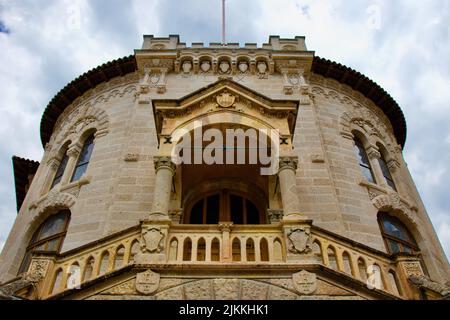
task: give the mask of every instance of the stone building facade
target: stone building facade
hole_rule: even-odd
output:
[[[406,123],[401,109],[388,93],[363,75],[347,67],[316,56],[306,48],[304,36],[288,40],[273,36],[263,47],[194,43],[189,48],[175,36],[164,38],[144,36],[143,47],[131,56],[107,63],[77,78],[58,93],[45,109],[41,125],[41,138],[46,151],[40,163],[13,157],[19,213],[0,257],[0,290],[4,298],[48,299],[441,299],[448,296],[449,265],[402,155],[406,137]],[[279,161],[276,171],[269,175],[260,175],[261,166],[250,164],[175,164],[172,152],[183,139],[179,132],[191,135],[200,121],[204,127],[223,132],[228,129],[278,130],[275,147]]]

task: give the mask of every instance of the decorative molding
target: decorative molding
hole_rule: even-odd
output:
[[[311,157],[311,162],[314,163],[325,163],[325,160],[323,155],[321,154],[312,154]]]
[[[139,158],[139,155],[134,153],[129,153],[125,155],[124,160],[126,162],[138,162]]]
[[[97,109],[96,105],[100,103],[106,103],[112,99],[128,96],[132,96],[134,98],[137,91],[136,84],[139,78],[139,76],[137,72],[121,77],[115,78],[106,83],[103,83],[85,93],[82,97],[77,98],[71,105],[69,105],[59,117],[55,124],[52,136],[49,143],[53,146],[53,142],[62,140],[57,138],[61,133],[66,131],[69,125],[74,124],[80,117],[85,109],[90,107],[101,111],[101,109]],[[95,114],[96,118],[101,120],[104,119],[103,114]],[[58,147],[61,143],[57,143]]]
[[[443,296],[447,296],[450,295],[450,288],[448,285],[440,284],[430,279],[422,274],[423,275],[410,275],[408,278],[409,282],[418,287],[433,291]]]
[[[38,217],[46,211],[50,209],[56,208],[58,209],[63,208],[70,209],[76,202],[76,198],[72,195],[67,193],[63,193],[53,189],[47,195],[35,202],[30,205],[30,209],[35,211],[35,218]]]

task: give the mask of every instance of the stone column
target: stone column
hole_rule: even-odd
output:
[[[173,176],[175,172],[175,166],[171,161],[170,157],[155,157],[154,161],[156,174],[152,210],[150,214],[150,220],[170,220],[169,213],[169,206],[171,193],[172,181]]]
[[[57,171],[60,165],[61,161],[56,158],[53,158],[49,160],[47,164],[49,169],[46,177],[40,194],[43,195],[48,193],[49,192],[54,179]]]
[[[386,187],[388,186],[387,183],[380,166],[379,159],[381,158],[381,154],[377,148],[373,146],[371,146],[367,149],[367,153],[372,168],[375,179],[377,184]]]
[[[298,197],[298,193],[296,185],[296,172],[298,164],[298,160],[297,157],[286,157],[280,159],[279,171],[278,173],[281,192],[283,206],[283,210],[284,214],[283,220],[297,220],[302,216],[300,212],[300,205]]]

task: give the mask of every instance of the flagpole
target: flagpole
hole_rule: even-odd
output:
[[[225,18],[226,20],[225,5],[225,0],[222,0],[222,45],[226,46],[226,36],[225,31],[226,25]]]

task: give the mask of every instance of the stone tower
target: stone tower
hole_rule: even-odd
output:
[[[0,290],[3,298],[44,299],[422,299],[441,299],[448,295],[449,265],[402,155],[406,137],[406,123],[400,107],[386,91],[365,76],[343,65],[318,57],[306,48],[304,36],[286,40],[273,35],[267,44],[226,45],[194,43],[189,48],[175,36],[164,38],[144,36],[143,47],[130,56],[104,64],[80,76],[61,90],[46,107],[41,124],[41,137],[45,152],[41,163],[14,157],[13,161],[19,212],[0,259]],[[196,153],[235,158],[240,153],[246,160],[263,149],[263,142],[268,143],[271,169],[263,174],[263,164],[247,161],[239,162],[175,161],[174,154],[190,161]],[[232,137],[232,141],[209,150],[220,134],[227,136],[228,132],[243,133]]]

